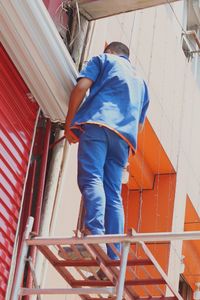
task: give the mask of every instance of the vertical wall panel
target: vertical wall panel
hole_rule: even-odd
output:
[[[19,214],[21,206],[22,196],[31,148],[38,109],[37,103],[29,99],[29,91],[12,62],[9,58],[5,50],[1,46],[0,51],[0,67],[1,71],[0,82],[0,266],[0,299],[4,299],[6,291],[10,270],[13,250],[16,234],[17,225],[19,220]]]

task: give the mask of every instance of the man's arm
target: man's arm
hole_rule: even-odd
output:
[[[65,129],[65,136],[67,139],[69,143],[75,143],[78,141],[77,139],[70,129],[70,126],[73,119],[77,111],[85,96],[88,89],[92,86],[93,82],[91,79],[87,78],[81,78],[78,82],[77,84],[72,91],[70,97],[68,111],[66,118]]]

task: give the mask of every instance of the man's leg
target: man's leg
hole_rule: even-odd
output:
[[[103,180],[104,166],[107,150],[107,145],[106,136],[103,128],[99,127],[95,125],[84,125],[84,131],[80,138],[78,153],[78,184],[81,192],[83,196],[85,208],[85,225],[88,230],[93,234],[104,234],[105,232],[104,222],[105,216],[105,194],[103,184]]]
[[[106,196],[106,203],[105,226],[106,234],[124,234],[124,212],[121,195],[122,175],[123,169],[128,159],[128,145],[119,137],[114,133],[108,131],[109,139],[109,144],[107,157],[104,168],[104,188]],[[114,253],[110,247],[108,247],[108,254],[111,259],[119,259],[119,257]],[[116,242],[115,246],[120,253],[120,244]]]

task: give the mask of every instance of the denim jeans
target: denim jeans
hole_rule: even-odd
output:
[[[127,162],[129,147],[127,143],[114,132],[106,127],[90,124],[86,124],[83,128],[84,130],[80,137],[78,153],[78,184],[84,200],[85,212],[85,227],[90,230],[91,234],[95,235],[110,234],[124,234],[124,213],[121,195],[121,185],[123,168]],[[112,259],[118,259],[118,256],[114,253],[110,247],[107,247],[108,256]],[[115,246],[120,253],[120,244],[116,243]]]

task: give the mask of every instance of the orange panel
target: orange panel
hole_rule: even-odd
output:
[[[126,219],[125,228],[125,232],[130,228],[134,228],[138,232],[166,232],[171,231],[172,223],[173,212],[175,191],[176,181],[176,174],[170,174],[168,175],[159,175],[155,177],[154,186],[152,190],[145,190],[141,192],[137,191],[132,191],[127,188],[127,186],[123,186],[122,195],[124,201],[125,221]],[[154,244],[149,247],[156,258],[164,270],[167,272],[168,267],[169,251],[169,244]]]
[[[123,191],[122,195],[124,200],[124,205],[126,221],[126,228],[139,228],[139,232],[147,232],[170,231],[171,229],[174,201],[176,178],[176,174],[171,174],[167,175],[156,175],[154,185],[152,190],[145,190],[140,193],[139,191],[132,191],[127,188],[123,187]]]
[[[200,229],[200,218],[197,213],[189,197],[190,196],[187,196],[186,203],[185,220],[185,226],[189,226],[191,225],[195,227],[196,226],[198,227],[195,229],[190,229],[193,230],[200,230],[199,227]],[[189,228],[188,230],[190,230]]]
[[[200,241],[184,241],[183,244],[183,248],[182,252],[185,257],[184,261],[185,265],[185,267],[184,276],[194,291],[195,287],[195,283],[200,281]],[[200,231],[200,218],[197,213],[189,197],[187,195],[186,204],[185,220],[184,229],[186,231]]]
[[[122,189],[122,193],[125,215],[125,233],[130,228],[134,229],[138,232],[166,232],[171,231],[173,214],[175,190],[176,184],[176,175],[173,167],[163,148],[147,119],[144,129],[139,136],[137,155],[129,157],[129,171],[130,175],[128,185],[124,185]],[[162,244],[156,244],[147,245],[165,272],[167,273],[169,260],[169,243]],[[148,276],[147,273],[153,278],[157,277],[156,271],[150,266],[145,267],[147,274],[139,267],[135,268],[137,273],[142,278]],[[137,248],[132,246],[133,251],[141,258],[144,255]],[[164,287],[160,285],[160,289],[165,293]],[[143,291],[139,290],[140,296],[143,296]],[[157,291],[155,295],[159,296],[159,292]]]
[[[146,162],[141,154],[142,153],[138,150],[136,155],[135,156],[131,155],[130,159],[129,157],[130,171],[130,175],[129,182],[128,184],[130,189],[142,189],[140,188],[147,189],[151,189],[153,188],[154,180],[154,175],[147,162]]]
[[[152,189],[154,182],[154,174],[163,174],[174,173],[175,171],[169,159],[160,142],[155,133],[148,120],[147,120],[144,127],[143,131],[139,134],[138,143],[138,150],[135,155],[130,156],[129,160],[130,166],[130,170],[129,189]]]
[[[147,119],[145,123],[144,129],[142,131],[139,135],[138,140],[138,148],[142,154],[142,157],[143,155],[145,161],[148,162],[149,167],[152,171],[155,174],[174,173],[175,171],[168,157],[157,136],[155,132]]]
[[[182,252],[185,257],[184,261],[185,267],[184,273],[183,274],[189,284],[194,291],[196,289],[195,284],[196,282],[200,282],[200,249],[198,249],[197,251],[197,241],[184,241],[183,244],[183,248]],[[200,244],[199,247],[200,248]]]

